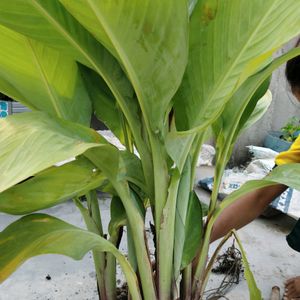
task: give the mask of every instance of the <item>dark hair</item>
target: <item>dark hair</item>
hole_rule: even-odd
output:
[[[285,74],[286,72],[286,77],[292,89],[295,88],[299,88],[300,90],[300,55],[299,55],[288,61],[286,65],[286,69]],[[296,44],[296,47],[299,47],[300,45],[300,38]]]

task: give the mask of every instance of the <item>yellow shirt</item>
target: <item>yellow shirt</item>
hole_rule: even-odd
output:
[[[276,165],[281,165],[291,163],[300,163],[300,134],[295,141],[287,151],[282,152],[278,154],[275,160]]]

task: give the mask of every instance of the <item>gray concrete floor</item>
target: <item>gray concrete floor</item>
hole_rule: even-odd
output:
[[[0,300],[72,300],[97,300],[97,295],[95,277],[95,273],[93,269],[93,262],[90,252],[80,261],[74,261],[66,257],[57,255],[46,255],[33,258],[25,263],[8,279],[0,285]],[[295,221],[283,214],[269,219],[259,218],[238,232],[248,257],[248,260],[264,299],[269,299],[272,286],[277,285],[283,290],[284,280],[292,276],[300,275],[300,254],[289,248],[285,241],[285,236],[291,229]],[[71,201],[43,211],[78,226],[85,227],[82,218]],[[227,295],[228,300],[244,300],[249,299],[246,281],[242,279],[240,283],[234,286]],[[109,223],[109,201],[100,200],[100,204],[104,227]],[[0,213],[0,230],[3,230],[6,226],[18,218]],[[201,168],[197,175],[197,180],[202,177],[209,176],[213,173],[212,168]],[[220,280],[220,276],[212,275],[207,286],[211,288],[216,286]],[[203,200],[209,199],[209,194],[197,188],[197,192]],[[210,254],[217,245],[216,241],[211,247]],[[126,242],[122,246],[122,250],[126,250]],[[50,274],[51,280],[45,278]]]

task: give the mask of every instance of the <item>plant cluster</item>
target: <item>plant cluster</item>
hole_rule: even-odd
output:
[[[33,256],[50,253],[62,254],[80,260],[89,250],[93,252],[100,298],[110,300],[116,299],[116,261],[120,264],[126,278],[130,299],[137,300],[201,299],[212,267],[211,262],[206,266],[210,237],[215,220],[226,207],[251,190],[280,182],[294,187],[299,186],[299,165],[278,166],[265,180],[249,182],[221,203],[216,202],[222,175],[238,136],[264,113],[270,103],[271,95],[267,91],[271,74],[281,64],[300,54],[300,49],[296,48],[272,61],[272,53],[300,32],[300,2],[293,0],[227,0],[38,0],[0,0],[0,91],[30,108],[31,112],[10,116],[0,121],[0,212],[23,216],[0,232],[0,282],[6,279],[25,261]],[[216,141],[216,169],[214,186],[207,216],[204,223],[201,204],[193,190],[197,158],[203,142],[212,135]],[[54,206],[71,198],[86,222],[86,230],[49,215],[36,212],[42,209]],[[126,150],[119,150],[89,126],[93,114],[109,128],[124,146]],[[111,193],[111,219],[108,228],[103,228],[96,192],[97,189]],[[234,231],[226,236],[234,235],[240,248],[251,299],[262,299],[252,275],[239,239]],[[145,211],[153,216],[155,241],[155,262],[150,260],[145,230]],[[127,232],[128,256],[118,249],[124,226]],[[86,203],[79,200],[83,195],[87,199]],[[64,165],[56,166],[57,162],[66,161]]]
[[[294,116],[281,128],[282,135],[279,137],[289,142],[294,142],[300,133],[300,123],[299,118],[298,118]]]

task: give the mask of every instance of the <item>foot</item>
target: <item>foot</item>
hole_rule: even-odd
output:
[[[292,278],[288,279],[285,283],[285,289],[284,298],[282,299],[287,300],[300,299],[300,276],[299,276]]]

